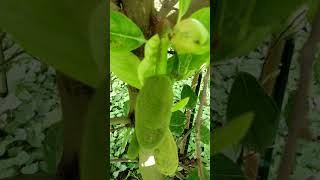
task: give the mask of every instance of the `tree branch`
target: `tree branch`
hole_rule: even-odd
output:
[[[120,125],[118,124],[125,125],[130,124],[131,122],[130,118],[126,117],[114,117],[116,118],[111,118],[110,121],[110,126],[113,125]]]
[[[304,124],[307,124],[308,104],[308,99],[311,82],[312,72],[312,67],[314,58],[314,54],[316,50],[318,41],[320,43],[320,11],[318,11],[316,18],[313,25],[311,33],[307,41],[302,50],[300,57],[300,76],[297,93],[295,94],[294,105],[293,110],[290,117],[292,118],[292,124],[289,128],[287,143],[286,143],[281,163],[280,164],[278,173],[277,180],[288,180],[292,170],[292,164],[294,163],[294,159],[297,145],[300,132],[300,127],[304,127]]]
[[[195,135],[196,149],[196,153],[198,168],[198,172],[200,180],[205,180],[203,169],[203,167],[201,157],[201,145],[200,141],[201,119],[203,111],[203,108],[206,101],[207,86],[208,84],[210,73],[210,69],[209,67],[204,78],[204,83],[201,98],[200,104],[198,110],[198,111],[195,122]]]

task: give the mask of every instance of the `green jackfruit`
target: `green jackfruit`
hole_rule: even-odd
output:
[[[210,49],[210,38],[209,33],[206,28],[201,22],[197,20],[192,18],[189,18],[182,21],[174,27],[172,36],[171,41],[178,54],[183,54],[187,53],[196,54],[203,54],[209,51]]]
[[[156,165],[160,172],[165,175],[173,175],[176,171],[178,167],[179,160],[178,155],[178,151],[176,143],[170,130],[168,129],[167,128],[163,141],[154,149]]]
[[[141,148],[148,149],[154,149],[155,146],[160,143],[164,136],[164,134],[169,126],[171,118],[171,109],[173,102],[173,98],[172,83],[170,78],[164,75],[156,75],[158,76],[153,76],[146,79],[144,85],[141,89],[137,97],[136,109],[135,116],[135,127],[137,139],[139,144]]]

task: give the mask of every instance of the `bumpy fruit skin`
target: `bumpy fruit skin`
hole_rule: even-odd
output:
[[[136,135],[137,134],[133,133],[131,141],[128,148],[127,155],[129,159],[133,160],[137,158],[139,154],[139,145],[137,140]]]
[[[137,100],[135,116],[135,127],[137,139],[139,144],[141,148],[148,149],[155,149],[156,145],[160,143],[164,136],[164,134],[169,126],[171,118],[171,109],[173,102],[172,82],[170,78],[164,75],[156,75],[158,76],[153,76],[146,79],[144,85],[141,89],[137,97]]]
[[[154,149],[155,155],[156,165],[160,172],[165,175],[172,175],[176,172],[178,165],[179,161],[178,156],[178,151],[176,143],[174,140],[173,135],[172,135],[170,130],[168,129],[167,128],[163,141]]]
[[[210,47],[210,38],[209,33],[204,25],[199,21],[195,19],[190,18],[182,21],[174,27],[172,36],[171,41],[178,54],[183,54],[187,53],[196,54],[203,54],[209,51]]]

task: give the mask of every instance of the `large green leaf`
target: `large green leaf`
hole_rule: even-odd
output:
[[[64,0],[52,1],[32,0],[28,1],[10,0],[2,0],[0,3],[0,27],[5,31],[9,32],[22,47],[45,63],[51,65],[55,68],[71,77],[81,81],[91,86],[96,87],[100,79],[106,64],[106,46],[105,41],[106,37],[107,27],[102,25],[106,22],[106,2],[101,0],[86,1],[82,0],[78,1],[74,0],[62,1]]]
[[[111,51],[110,54],[110,64],[111,72],[113,72],[118,78],[132,86],[137,88],[139,89],[141,88],[141,84],[138,77],[138,69],[140,62],[139,58],[137,56],[130,52],[115,52]]]
[[[188,10],[192,1],[193,0],[179,0],[179,8],[178,23],[185,14]]]
[[[206,7],[201,9],[200,9],[195,12],[191,15],[191,19],[192,18],[199,20],[207,29],[209,33],[210,31],[210,7]]]
[[[264,90],[253,76],[244,72],[240,72],[237,76],[232,86],[228,101],[227,114],[227,121],[233,121],[233,119],[246,112],[253,112],[255,116],[250,129],[247,134],[244,140],[245,143],[256,150],[262,151],[268,146],[272,145],[275,137],[279,122],[279,110],[274,102],[271,97],[266,94]]]
[[[254,117],[254,113],[248,112],[250,113],[245,113],[239,116],[234,118],[232,121],[227,123],[224,127],[218,128],[217,129],[213,131],[213,137],[212,142],[213,140],[212,147],[212,151],[213,155],[220,152],[226,148],[227,148],[240,142],[245,135],[246,135],[247,131],[250,127]]]
[[[272,0],[268,1],[244,0],[232,1],[234,0],[218,0],[214,2],[213,9],[214,17],[217,17],[213,22],[215,27],[213,30],[215,46],[215,60],[218,61],[229,59],[238,56],[244,55],[258,46],[273,33],[277,33],[282,29],[289,17],[291,15],[303,4],[304,0]]]
[[[135,49],[142,45],[145,41],[144,36],[142,32],[138,26],[131,20],[120,12],[112,11],[111,10],[110,19],[110,47],[112,51],[130,51]]]
[[[210,174],[213,179],[222,180],[246,180],[244,174],[239,166],[229,158],[222,154],[218,154],[212,157],[213,164],[214,164]]]
[[[180,136],[181,136],[184,130],[186,117],[184,113],[181,111],[176,111],[172,113],[170,124],[170,129],[173,134],[179,137]]]

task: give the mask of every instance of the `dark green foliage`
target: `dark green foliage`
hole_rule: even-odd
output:
[[[186,108],[191,109],[195,108],[195,107],[197,103],[198,98],[194,91],[192,89],[189,85],[184,85],[182,90],[181,93],[181,99],[183,99],[187,97],[189,97],[189,101],[187,105],[186,104]]]
[[[264,90],[253,76],[247,73],[241,72],[237,76],[232,86],[231,91],[229,97],[227,111],[227,120],[229,121],[245,112],[252,112],[256,115],[249,130],[244,140],[245,144],[257,150],[262,151],[273,143],[277,130],[279,122],[279,111],[273,100],[264,92]]]
[[[210,158],[212,160],[214,165],[211,170],[211,178],[218,180],[246,180],[242,171],[238,165],[226,156],[222,154],[218,154]]]

